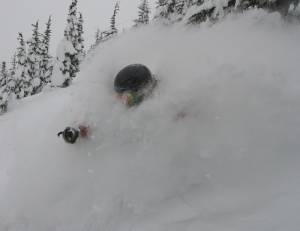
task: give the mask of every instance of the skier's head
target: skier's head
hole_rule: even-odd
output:
[[[154,83],[157,81],[153,77],[149,69],[145,66],[141,64],[134,64],[124,67],[116,76],[114,82],[114,88],[119,97],[126,105],[131,106],[139,104],[144,98],[153,89]]]
[[[67,127],[65,130],[59,133],[58,132],[58,136],[62,135],[64,140],[65,140],[65,142],[73,144],[74,143],[75,143],[79,135],[79,131],[71,127]]]

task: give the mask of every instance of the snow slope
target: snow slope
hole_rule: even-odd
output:
[[[260,10],[253,10],[240,15],[231,15],[223,21],[212,26],[207,24],[192,28],[151,26],[126,33],[103,44],[87,60],[79,77],[70,88],[51,91],[14,103],[9,112],[0,118],[0,230],[11,231],[119,231],[139,230],[148,231],[176,230],[237,231],[294,231],[299,229],[300,197],[300,115],[300,85],[299,72],[300,50],[300,23],[283,21],[277,13],[270,14]],[[127,109],[115,98],[112,88],[113,78],[122,67],[131,63],[145,63],[161,81],[154,95],[137,108]],[[83,123],[90,125],[93,132],[92,138],[70,145],[57,138],[56,133],[68,125],[76,126]]]

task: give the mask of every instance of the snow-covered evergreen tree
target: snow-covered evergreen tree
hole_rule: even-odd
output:
[[[49,55],[49,50],[51,35],[51,23],[52,21],[51,16],[50,16],[46,24],[46,29],[43,35],[42,36],[40,48],[41,48],[41,61],[40,65],[41,73],[41,77],[42,85],[44,86],[50,83],[53,69],[53,66],[51,60],[52,58],[50,54]]]
[[[279,11],[282,15],[286,15],[289,11],[291,4],[297,5],[300,0],[194,0],[192,3],[190,0],[190,4],[187,0],[188,6],[188,10],[185,17],[185,21],[188,23],[200,23],[209,19],[214,21],[217,20],[225,15],[235,9],[244,10],[255,7],[256,8],[264,8],[273,11]]]
[[[33,27],[33,31],[32,38],[27,41],[28,46],[27,63],[26,83],[25,88],[25,96],[29,95],[33,95],[38,93],[42,90],[43,84],[41,77],[43,73],[42,74],[43,70],[40,67],[42,62],[42,58],[41,53],[42,53],[40,37],[39,30],[39,25],[38,20],[36,23],[32,25]]]
[[[118,34],[118,30],[116,26],[116,18],[119,11],[119,2],[116,2],[114,9],[113,14],[110,20],[110,29],[105,31],[101,32],[101,34],[99,38],[101,38],[101,41],[106,41]],[[99,39],[98,41],[100,41]]]
[[[0,88],[5,88],[7,83],[8,75],[6,64],[6,62],[2,62],[1,64],[0,79]]]
[[[191,0],[160,0],[155,4],[157,4],[156,8],[156,12],[154,18],[157,19],[163,19],[168,21],[169,22],[174,22],[179,21],[182,19],[186,12],[188,8],[192,5],[193,1]]]
[[[196,0],[193,5],[188,11],[186,17],[186,21],[189,23],[200,23],[207,20],[208,19],[216,20],[223,17],[225,14],[225,12],[231,9],[236,6],[236,0],[217,0],[219,1],[213,0]]]
[[[158,0],[156,3],[156,10],[154,18],[156,19],[159,18],[167,18],[168,16],[167,8],[168,2],[168,0]]]
[[[14,92],[18,100],[19,99],[25,97],[27,93],[27,91],[25,95],[25,86],[28,84],[26,78],[27,60],[26,47],[24,39],[22,33],[19,33],[18,36],[19,46],[17,47],[16,56],[16,65],[14,78],[15,80],[15,90]]]
[[[8,83],[8,73],[6,65],[6,62],[2,62],[1,66],[0,77],[0,114],[6,112],[8,103],[9,90]]]
[[[115,4],[113,14],[110,20],[110,28],[107,30],[102,31],[99,29],[98,28],[95,34],[95,41],[92,45],[89,51],[93,50],[96,47],[102,42],[106,41],[115,36],[118,32],[118,30],[116,26],[116,18],[119,11],[119,2],[115,2],[117,3]]]
[[[89,52],[95,49],[100,43],[104,41],[104,35],[102,31],[98,28],[97,30],[96,30],[94,43],[92,44],[88,52]]]
[[[77,23],[77,40],[76,47],[75,47],[78,53],[79,62],[80,62],[84,59],[85,55],[84,46],[84,42],[83,33],[84,35],[83,26],[83,20],[82,13],[79,13],[79,15]]]
[[[14,76],[16,72],[17,61],[16,54],[14,54],[11,61],[11,66],[9,70],[10,75]]]
[[[70,7],[69,5],[69,10],[67,20],[67,25],[65,29],[64,34],[65,38],[72,43],[75,48],[76,46],[78,34],[77,27],[77,0],[72,0]]]
[[[117,34],[118,32],[118,30],[116,26],[116,17],[119,11],[119,2],[116,2],[114,9],[113,14],[111,18],[111,22],[110,27],[112,35],[113,34]]]
[[[104,38],[103,32],[99,29],[98,28],[95,34],[95,44],[94,42],[95,46],[96,46],[102,42]]]
[[[98,28],[95,34],[95,44],[99,44],[102,40],[103,39],[103,35],[100,29]]]
[[[15,73],[16,75],[16,65],[17,67],[16,58],[16,54],[15,54],[12,59],[10,67],[8,71],[8,74],[7,87],[10,94],[14,94],[15,92],[16,81],[15,77],[16,79]]]
[[[289,15],[296,16],[296,17],[300,17],[300,1],[297,2],[299,3],[294,2],[296,3],[291,3],[288,10]]]
[[[297,5],[299,2],[299,0],[236,0],[239,2],[240,8],[245,9],[251,7],[264,8],[268,9],[272,11],[277,11],[281,13],[282,15],[286,16],[289,12],[290,7],[293,3],[293,5]]]
[[[56,67],[59,69],[63,76],[63,80],[61,84],[62,87],[66,87],[70,85],[72,80],[76,77],[76,75],[79,71],[80,57],[79,59],[78,49],[84,48],[78,45],[78,41],[82,39],[81,37],[79,40],[78,23],[79,19],[77,17],[77,0],[72,0],[70,7],[69,5],[69,10],[67,20],[67,25],[64,32],[64,38],[59,45],[58,50],[56,61]]]
[[[180,18],[181,19],[186,13],[189,7],[191,7],[193,4],[193,0],[176,0],[175,8],[175,12],[177,13]]]
[[[184,0],[177,0],[175,4],[175,10],[179,15],[180,13],[180,15],[184,13],[185,7],[185,5],[186,1]]]
[[[8,96],[4,91],[3,92],[1,88],[0,91],[0,115],[6,112],[7,111],[8,103]]]
[[[137,26],[144,25],[149,23],[149,16],[150,12],[148,0],[141,0],[141,2],[138,8],[138,18],[134,20],[135,24],[135,26]]]
[[[175,6],[176,8],[176,1],[178,0],[168,0],[167,5],[167,10],[169,14],[169,15],[175,12],[176,12]]]

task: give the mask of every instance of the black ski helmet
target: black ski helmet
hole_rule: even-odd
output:
[[[117,93],[122,93],[128,91],[130,91],[137,92],[143,89],[153,83],[153,79],[152,75],[150,71],[145,65],[139,64],[132,64],[123,68],[116,76],[114,82],[114,88]]]

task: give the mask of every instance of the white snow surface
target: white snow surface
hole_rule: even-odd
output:
[[[0,118],[0,230],[9,231],[161,231],[187,231],[294,231],[300,228],[300,115],[300,81],[299,77],[300,51],[300,24],[284,22],[276,12],[272,14],[261,10],[252,10],[243,14],[227,16],[223,21],[211,26],[205,24],[190,28],[166,27],[154,25],[127,32],[102,44],[87,60],[81,73],[71,87],[50,91],[10,104],[9,111]],[[147,65],[160,81],[154,95],[136,108],[127,109],[115,97],[113,91],[113,78],[121,68],[130,63],[142,63]],[[92,131],[92,137],[71,146],[55,135],[68,125],[75,126],[88,123]]]

